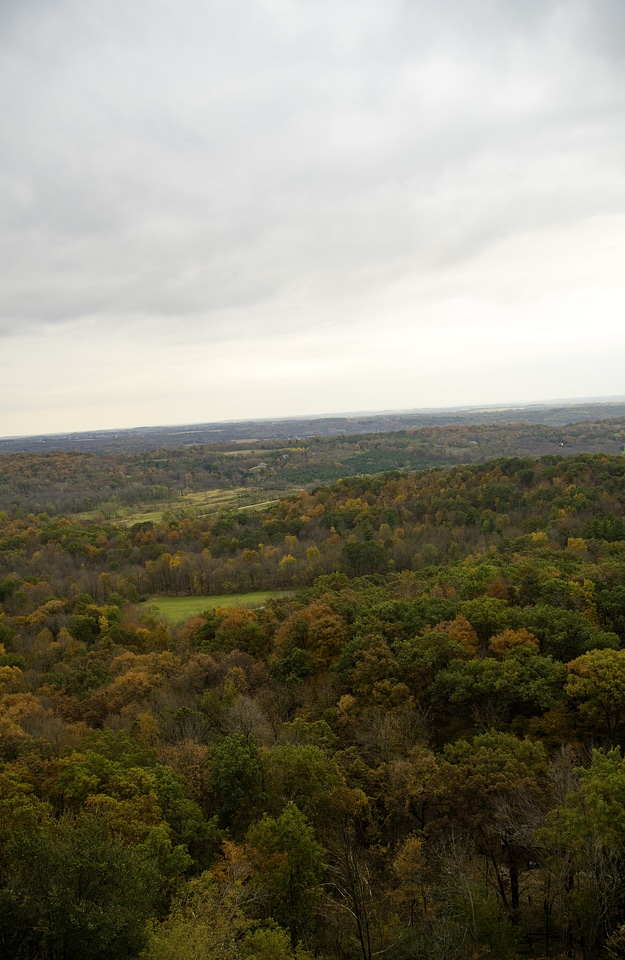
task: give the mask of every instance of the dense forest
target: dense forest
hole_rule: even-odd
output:
[[[394,434],[404,469],[374,475],[376,437],[325,439],[324,463],[365,455],[372,466],[255,508],[167,509],[156,518],[121,524],[100,507],[131,488],[176,485],[189,491],[246,483],[230,450],[191,448],[176,455],[15,454],[1,458],[2,484],[9,489],[0,521],[0,956],[17,960],[132,960],[374,960],[443,960],[625,957],[625,530],[625,457],[573,450],[576,442],[620,444],[623,422],[608,425],[583,424],[543,436],[552,451],[539,458],[502,455],[484,460],[485,437],[519,438],[525,427],[446,428],[447,456],[457,443],[480,461],[410,472],[408,450],[432,437]],[[206,597],[204,612],[175,626],[138,603],[161,595]],[[303,470],[313,442],[264,445],[261,471]],[[216,606],[209,598],[260,589],[285,592],[258,608]]]

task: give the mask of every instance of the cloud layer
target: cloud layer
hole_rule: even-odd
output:
[[[0,389],[0,434],[164,422],[623,393],[616,356],[623,356],[625,204],[625,7],[617,0],[440,0],[315,0],[178,0],[23,1],[0,6],[0,346],[8,372]]]

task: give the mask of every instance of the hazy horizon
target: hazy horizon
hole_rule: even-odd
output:
[[[507,404],[495,403],[471,405],[433,406],[397,409],[389,408],[371,410],[333,411],[321,414],[315,413],[302,414],[298,416],[287,415],[283,416],[252,417],[199,421],[179,421],[135,424],[80,430],[62,430],[46,433],[0,435],[0,440],[25,439],[36,437],[54,437],[66,435],[133,431],[199,427],[208,424],[213,425],[227,425],[253,423],[287,422],[291,420],[315,421],[329,419],[354,419],[370,417],[424,415],[467,412],[518,410],[585,405],[603,405],[608,406],[625,402],[625,395],[619,396],[571,398],[551,398],[525,403],[513,403]]]

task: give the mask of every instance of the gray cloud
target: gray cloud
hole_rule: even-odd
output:
[[[345,323],[358,323],[358,298],[379,297],[398,284],[443,271],[517,234],[558,229],[624,210],[625,9],[619,0],[441,0],[436,5],[424,0],[234,0],[230,2],[81,0],[0,4],[0,332],[6,338],[19,332],[105,325],[122,333],[148,324],[163,335],[202,340],[284,331],[342,316]]]

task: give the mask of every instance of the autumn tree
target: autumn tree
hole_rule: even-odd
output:
[[[527,818],[532,818],[546,786],[546,756],[542,745],[519,739],[509,734],[491,731],[477,736],[470,741],[460,740],[445,747],[437,774],[430,782],[430,797],[453,810],[455,822],[473,839],[477,849],[492,865],[497,891],[506,910],[518,923],[520,906],[520,879],[527,862],[532,840],[531,831],[527,829]]]

